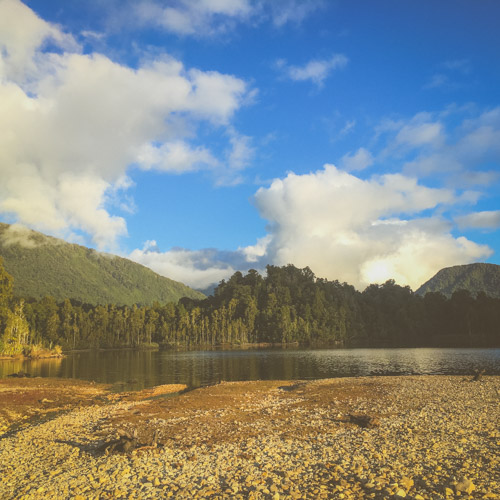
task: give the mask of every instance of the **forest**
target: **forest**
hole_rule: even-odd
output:
[[[12,280],[0,263],[0,352],[7,354],[19,353],[33,345],[51,348],[57,345],[67,350],[72,349],[130,347],[163,347],[261,343],[297,343],[301,345],[327,345],[341,347],[443,346],[500,346],[500,300],[480,293],[473,297],[467,290],[456,291],[449,299],[437,292],[431,292],[422,297],[407,287],[399,286],[392,279],[380,285],[372,284],[361,292],[349,284],[317,278],[309,268],[267,266],[265,278],[253,269],[245,275],[238,271],[228,280],[220,283],[212,296],[201,300],[182,298],[178,303],[154,304],[150,306],[95,306],[68,299],[58,303],[52,296],[39,300],[15,297],[12,292]]]

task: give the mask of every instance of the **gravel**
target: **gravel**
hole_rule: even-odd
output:
[[[239,498],[243,499],[398,498],[420,499],[463,498],[500,498],[499,456],[500,434],[500,376],[486,376],[478,383],[458,376],[412,376],[408,377],[351,378],[293,382],[224,383],[166,400],[112,401],[108,404],[74,408],[46,422],[39,422],[0,436],[0,499],[49,499],[164,498]],[[106,443],[119,436],[121,430],[138,434],[139,448],[130,453],[106,453]],[[157,444],[144,438],[153,428],[161,437]]]

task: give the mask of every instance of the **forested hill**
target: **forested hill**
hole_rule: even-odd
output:
[[[51,296],[38,300],[16,300],[9,297],[9,277],[2,278],[2,267],[0,258],[0,333],[4,324],[5,334],[0,339],[0,351],[15,352],[22,349],[18,325],[24,325],[24,344],[47,346],[59,345],[66,349],[81,348],[164,346],[188,346],[257,343],[296,343],[308,345],[326,344],[342,347],[453,346],[500,346],[500,299],[481,294],[475,298],[465,290],[457,291],[449,299],[439,293],[428,293],[424,296],[417,295],[408,287],[400,287],[392,279],[381,285],[371,285],[362,292],[345,283],[317,278],[309,268],[298,269],[291,265],[281,267],[267,266],[267,277],[251,269],[246,276],[237,271],[229,280],[220,282],[213,295],[201,300],[182,298],[178,303],[156,304],[149,306],[83,305],[67,299],[58,303]],[[6,305],[2,308],[2,296]]]
[[[156,301],[161,303],[176,302],[183,297],[198,299],[204,298],[203,294],[190,288],[183,284],[161,276],[141,265],[120,257],[101,253],[83,246],[68,243],[37,232],[0,223],[0,255],[3,259],[5,269],[14,279],[14,294],[21,297],[39,299],[45,296],[53,296],[58,302],[68,298],[95,305],[99,304],[134,305],[151,305]]]
[[[467,290],[472,296],[476,296],[480,292],[485,292],[489,297],[500,298],[500,265],[482,263],[456,266],[442,269],[432,278],[420,287],[416,292],[418,295],[424,295],[429,292],[439,292],[448,297],[452,296],[454,292],[461,290]]]

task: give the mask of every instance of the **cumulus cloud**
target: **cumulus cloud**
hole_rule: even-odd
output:
[[[38,71],[37,62],[37,51],[42,44],[50,41],[67,50],[78,50],[78,45],[72,36],[63,32],[60,28],[41,19],[30,9],[18,0],[2,0],[0,7],[0,46],[2,50],[2,56],[0,60],[0,76],[11,79],[16,82],[35,77]]]
[[[348,58],[342,54],[334,54],[330,59],[316,60],[312,60],[303,66],[288,65],[284,59],[277,62],[278,68],[283,71],[287,77],[294,81],[310,81],[319,87],[323,86],[324,82],[333,70],[342,68],[346,66],[348,62]]]
[[[1,0],[0,5],[0,154],[2,181],[0,185],[0,213],[9,214],[20,222],[58,236],[67,237],[75,230],[88,233],[99,248],[113,248],[118,238],[126,234],[125,219],[109,213],[108,203],[118,189],[122,189],[127,170],[132,165],[139,168],[178,173],[217,166],[219,162],[205,145],[193,144],[193,132],[201,121],[208,121],[225,136],[230,132],[227,142],[233,154],[228,160],[241,169],[244,165],[245,139],[237,136],[230,125],[232,116],[243,104],[249,93],[247,84],[234,76],[185,68],[180,61],[167,57],[148,62],[135,69],[116,63],[104,55],[80,53],[72,38],[58,27],[45,22],[18,0]],[[44,48],[50,39],[54,52]]]
[[[485,211],[477,212],[458,217],[456,219],[458,226],[463,229],[500,229],[500,209],[495,211]]]
[[[277,264],[292,263],[300,267],[311,266],[318,275],[349,282],[361,288],[374,281],[381,282],[394,277],[399,283],[417,287],[448,263],[467,263],[490,255],[489,248],[474,243],[462,237],[453,238],[450,224],[436,216],[421,217],[422,212],[435,210],[440,206],[457,202],[454,193],[447,189],[428,188],[418,183],[415,179],[398,174],[386,175],[363,180],[331,165],[325,165],[324,169],[305,175],[290,174],[284,179],[276,179],[269,188],[260,188],[255,197],[255,202],[262,216],[269,221],[269,240],[267,244],[267,259]]]
[[[456,237],[452,234],[453,224],[439,215],[441,209],[459,203],[462,197],[450,189],[426,187],[413,178],[398,174],[390,174],[363,179],[328,164],[322,169],[305,175],[288,174],[284,179],[275,179],[268,188],[260,188],[255,196],[255,203],[262,217],[268,221],[268,233],[253,245],[230,252],[223,252],[212,249],[196,250],[178,249],[162,252],[150,241],[143,249],[132,252],[130,258],[151,268],[160,274],[183,281],[193,287],[202,289],[229,277],[237,270],[244,271],[254,268],[262,272],[266,264],[308,266],[319,276],[348,282],[361,289],[372,283],[381,283],[394,278],[399,284],[408,285],[415,289],[444,267],[454,264],[464,264],[486,258],[492,253],[489,247],[477,244],[462,236]],[[493,219],[500,223],[498,213],[481,216],[483,221]]]
[[[498,179],[500,107],[480,113],[473,109],[449,109],[439,113],[419,113],[406,120],[385,120],[377,128],[369,150],[363,147],[341,158],[339,169],[330,164],[317,171],[304,175],[288,174],[284,179],[276,179],[266,188],[262,188],[256,193],[254,203],[263,218],[268,221],[267,234],[251,246],[232,252],[202,251],[205,274],[211,265],[217,272],[217,278],[227,278],[235,270],[244,270],[252,267],[262,271],[268,263],[279,265],[292,263],[300,267],[311,266],[318,276],[349,282],[361,289],[373,282],[382,282],[392,278],[415,289],[442,268],[454,264],[465,264],[487,258],[493,253],[489,247],[455,234],[457,229],[496,229],[500,227],[500,212],[495,210],[456,216],[457,211],[463,213],[465,207],[476,204],[486,189],[490,189]],[[367,176],[366,169],[371,165],[385,163],[397,173]],[[190,251],[183,250],[190,265],[186,273],[191,272],[199,255],[193,253],[194,261],[189,260]],[[468,113],[469,118],[457,120],[457,113]],[[433,187],[425,186],[428,175]],[[470,188],[482,184],[481,190]],[[168,257],[156,255],[157,260]]]
[[[247,270],[252,267],[242,251],[226,252],[214,249],[191,250],[180,248],[174,248],[165,252],[161,252],[155,241],[148,241],[143,248],[135,250],[127,257],[150,268],[159,274],[184,283],[196,289],[204,289],[218,283],[222,280],[228,278],[238,270]]]

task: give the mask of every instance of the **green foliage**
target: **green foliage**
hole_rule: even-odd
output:
[[[0,354],[9,355],[17,355],[22,354],[24,346],[29,343],[30,329],[23,312],[24,300],[14,301],[12,294],[12,278],[5,270],[0,256]]]
[[[476,263],[473,264],[449,267],[441,270],[432,278],[420,287],[416,293],[422,295],[431,292],[438,292],[443,294],[449,298],[456,292],[460,290],[466,290],[475,298],[479,292],[483,292],[487,295],[496,298],[500,298],[500,266],[494,264]]]
[[[204,295],[180,283],[158,275],[149,269],[141,265],[120,257],[100,253],[82,246],[72,244],[31,231],[23,236],[25,241],[21,245],[19,239],[12,241],[7,238],[9,225],[0,223],[0,255],[3,256],[5,268],[14,278],[14,295],[21,297],[40,299],[49,295],[54,297],[56,301],[62,301],[67,298],[95,305],[112,303],[120,305],[151,305],[155,302],[175,302],[185,296],[201,300]],[[4,285],[0,275],[0,296]]]
[[[500,301],[480,293],[476,299],[464,291],[455,293],[450,299],[439,293],[430,293],[422,297],[390,280],[381,285],[371,285],[362,293],[347,284],[316,278],[309,268],[298,269],[291,265],[283,267],[268,266],[266,278],[252,269],[245,275],[237,271],[228,281],[222,281],[211,296],[202,300],[183,298],[179,302],[146,306],[87,305],[67,299],[58,303],[51,297],[26,303],[24,311],[31,330],[44,345],[61,344],[65,349],[121,347],[149,348],[163,346],[269,343],[327,344],[340,347],[415,346],[500,346]]]
[[[417,346],[500,346],[500,300],[481,292],[475,295],[466,290],[455,291],[449,298],[438,292],[427,293],[424,297],[415,293],[408,287],[400,287],[392,279],[381,285],[371,285],[361,293],[346,283],[316,278],[309,268],[299,269],[292,265],[267,267],[267,276],[263,277],[253,269],[245,275],[237,271],[229,280],[221,282],[212,296],[198,300],[192,297],[183,297],[177,303],[153,301],[148,305],[87,304],[72,298],[58,299],[52,296],[17,302],[13,297],[12,279],[0,265],[0,352],[15,354],[22,352],[35,355],[41,350],[58,344],[66,349],[123,347],[152,348],[163,346],[263,343],[299,343],[304,345],[327,344],[340,347]],[[97,255],[95,259],[115,260]],[[83,247],[76,247],[75,251],[79,253]]]

